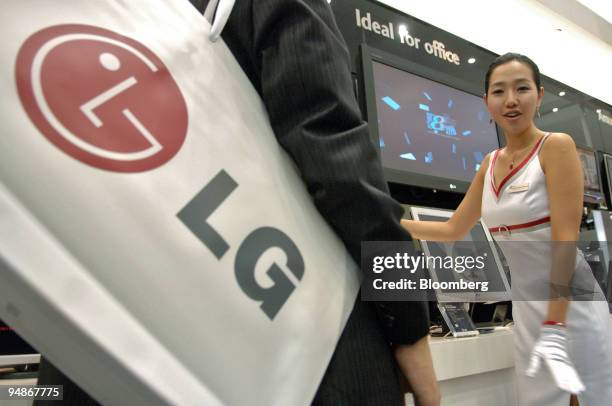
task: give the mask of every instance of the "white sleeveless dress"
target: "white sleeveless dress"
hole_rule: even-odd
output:
[[[544,362],[535,378],[525,376],[532,350],[539,337],[541,324],[546,318],[548,302],[539,297],[529,297],[529,288],[537,281],[549,280],[551,263],[550,247],[551,235],[549,203],[544,174],[541,167],[538,155],[547,134],[537,144],[524,161],[510,172],[499,184],[499,189],[495,187],[493,170],[499,149],[492,154],[485,178],[481,211],[483,220],[498,243],[509,265],[512,283],[515,348],[514,353],[519,404],[523,406],[569,406],[569,394],[558,389],[547,367]],[[581,406],[596,406],[612,405],[612,323],[604,296],[594,280],[592,273],[582,254],[577,251],[575,277],[597,286],[597,300],[572,301],[567,314],[568,353],[586,387],[585,392],[578,397]]]

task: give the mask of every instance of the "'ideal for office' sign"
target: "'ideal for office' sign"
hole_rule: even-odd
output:
[[[208,41],[210,26],[187,2],[76,2],[60,0],[45,4],[26,0],[6,5],[0,19],[3,38],[0,66],[2,135],[0,139],[0,317],[102,404],[195,405],[224,404],[307,405],[312,400],[353,304],[358,287],[357,271],[341,244],[317,212],[290,161],[276,142],[257,94],[224,44]]]
[[[460,66],[461,62],[460,56],[456,53],[449,50],[445,49],[445,44],[438,40],[426,41],[422,41],[421,38],[411,35],[405,24],[401,24],[397,25],[397,33],[396,35],[393,22],[379,22],[375,20],[370,12],[363,13],[359,8],[355,8],[355,22],[357,27],[363,30],[372,32],[375,34],[391,40],[396,40],[396,36],[400,43],[417,50],[423,48],[426,53],[443,61],[449,63]]]

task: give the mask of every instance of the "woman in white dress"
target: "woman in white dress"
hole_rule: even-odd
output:
[[[516,370],[519,402],[524,406],[569,406],[571,393],[577,395],[581,406],[612,405],[612,326],[607,304],[599,287],[595,287],[591,300],[567,300],[562,288],[554,299],[548,297],[550,286],[568,285],[578,279],[596,286],[588,265],[573,243],[578,239],[583,202],[583,177],[574,142],[569,135],[562,133],[546,133],[535,126],[533,119],[540,106],[544,90],[541,86],[539,69],[529,58],[518,54],[506,54],[496,58],[486,74],[484,99],[491,116],[504,131],[507,146],[486,156],[467,193],[452,217],[446,223],[404,220],[402,224],[415,238],[433,241],[460,241],[481,216],[500,246],[509,264],[512,280]],[[546,289],[533,289],[535,281],[547,280]]]

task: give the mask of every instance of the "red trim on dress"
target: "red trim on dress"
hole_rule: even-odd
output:
[[[492,227],[488,230],[492,233],[515,230],[520,229],[527,228],[546,223],[551,221],[549,216],[543,218],[525,223],[517,224],[508,226]]]
[[[493,172],[494,166],[497,156],[497,150],[493,160],[493,164],[491,166],[491,180],[494,192],[497,198],[499,198],[499,195],[503,188],[506,182],[520,170],[531,158],[535,153],[543,140],[547,136],[542,136],[536,144],[530,153],[523,161],[504,177],[498,188],[495,187]]]
[[[489,168],[490,172],[490,178],[492,189],[496,195],[497,197],[497,189],[495,186],[493,171],[498,154],[499,150],[500,149],[496,150],[493,156],[493,158]]]

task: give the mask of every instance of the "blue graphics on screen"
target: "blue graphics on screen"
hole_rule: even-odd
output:
[[[381,136],[379,139],[379,144],[380,148],[384,148],[385,147],[385,143],[383,138]]]
[[[434,134],[438,135],[442,132],[449,136],[453,136],[457,134],[455,126],[456,122],[447,115],[438,115],[428,112],[426,114],[426,125],[429,130]]]
[[[479,169],[485,154],[499,147],[494,124],[490,123],[489,116],[480,96],[473,95],[384,64],[373,62],[373,69],[376,91],[378,127],[383,165],[387,168],[414,173],[470,182]]]
[[[389,96],[386,96],[381,99],[386,103],[386,104],[394,110],[399,110],[401,106]]]
[[[407,145],[411,145],[412,143],[407,133],[405,131],[404,134],[404,138]]]

